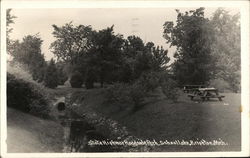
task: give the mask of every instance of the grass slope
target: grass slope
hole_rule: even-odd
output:
[[[19,111],[8,107],[7,112],[7,152],[14,153],[25,153],[34,152],[32,153],[41,152],[62,152],[63,146],[63,130],[61,126],[57,123],[53,121],[45,120]]]

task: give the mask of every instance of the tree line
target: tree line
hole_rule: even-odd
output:
[[[50,62],[45,61],[44,55],[41,51],[42,40],[38,34],[25,36],[22,41],[12,40],[7,36],[7,48],[9,53],[15,61],[25,64],[35,80],[39,82],[43,82],[45,86],[53,88],[69,79],[72,87],[80,87],[84,84],[86,88],[93,88],[97,82],[102,87],[106,84],[124,83],[132,85],[142,78],[146,78],[153,74],[157,74],[162,82],[166,78],[172,79],[180,86],[187,84],[208,84],[212,80],[218,78],[222,79],[229,83],[232,90],[236,91],[240,91],[240,18],[239,14],[231,15],[226,11],[220,8],[215,11],[211,18],[205,18],[204,14],[205,8],[200,8],[183,13],[176,9],[177,17],[176,23],[169,21],[165,22],[163,26],[163,36],[170,45],[176,47],[176,51],[174,55],[175,61],[171,64],[169,63],[168,50],[156,45],[152,42],[145,43],[141,38],[133,35],[124,38],[123,35],[114,33],[114,25],[100,30],[95,30],[90,26],[80,25],[74,26],[72,22],[66,24],[62,26],[52,25],[53,29],[52,33],[56,40],[49,46],[56,58],[56,62],[52,58]],[[11,15],[9,10],[7,13],[7,35],[12,31],[10,25],[16,17]]]

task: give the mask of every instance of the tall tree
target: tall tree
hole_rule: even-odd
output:
[[[177,18],[176,25],[172,22],[165,22],[164,27],[164,36],[168,43],[172,46],[176,46],[177,48],[176,52],[174,56],[177,60],[173,65],[174,74],[176,78],[179,82],[179,84],[203,84],[207,83],[210,79],[214,77],[214,62],[215,58],[211,55],[212,49],[211,51],[211,46],[214,39],[213,32],[214,34],[211,24],[208,19],[204,17],[204,8],[198,8],[198,9],[183,13],[177,10]]]
[[[215,32],[215,38],[214,43],[212,48],[213,50],[213,54],[216,58],[220,59],[216,63],[218,70],[216,76],[217,78],[221,78],[228,82],[232,90],[236,92],[239,91],[240,87],[240,82],[241,58],[240,54],[241,50],[241,46],[240,25],[240,17],[239,13],[238,13],[234,15],[230,15],[229,12],[221,8],[218,8],[214,13],[212,19],[211,17],[211,22]]]
[[[46,62],[45,61],[44,56],[41,52],[42,39],[40,38],[38,34],[34,35],[31,35],[25,36],[21,42],[20,41],[16,41],[12,44],[10,54],[13,58],[13,62],[18,62],[25,65],[31,73],[33,77],[33,79],[39,81],[40,83],[43,79],[44,71],[46,66]]]
[[[58,60],[62,60],[73,64],[77,63],[77,60],[88,51],[92,44],[90,39],[92,34],[92,28],[89,26],[80,25],[76,26],[73,26],[72,22],[70,22],[61,27],[55,26],[57,25],[52,25],[54,29],[53,33],[52,33],[56,40],[52,43],[50,47],[55,55],[58,59]]]
[[[90,72],[91,71],[95,71],[98,75],[98,79],[100,80],[101,86],[102,88],[104,82],[111,82],[115,81],[117,76],[116,75],[120,67],[122,60],[121,52],[123,44],[123,36],[119,34],[114,34],[113,27],[113,26],[112,26],[94,33],[93,40],[93,46],[88,55],[89,55],[90,59],[89,61],[89,65],[91,68]]]

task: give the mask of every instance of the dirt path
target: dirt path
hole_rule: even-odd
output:
[[[62,152],[63,146],[63,130],[61,126],[55,122],[47,120],[44,120],[28,114],[26,114],[16,110],[8,108],[7,117],[8,121],[7,126],[7,152],[15,152],[13,153],[19,152],[23,153],[36,152]]]

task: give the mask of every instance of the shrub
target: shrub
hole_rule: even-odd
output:
[[[37,116],[43,117],[44,118],[48,118],[50,113],[49,100],[46,94],[42,88],[32,82],[26,81],[22,79],[16,78],[13,74],[7,73],[7,106],[15,108],[24,112],[28,112]]]
[[[220,92],[231,91],[230,88],[230,87],[229,83],[222,79],[213,79],[215,80],[211,80],[209,86],[209,87],[213,87],[218,89]]]
[[[106,97],[107,96],[106,102],[111,103],[131,103],[130,92],[130,88],[128,84],[122,83],[115,83],[115,84],[108,88],[107,87],[106,95],[107,93]]]
[[[118,104],[120,107],[120,109],[124,108],[124,105],[132,107],[135,109],[137,109],[142,106],[142,104],[147,93],[144,87],[138,82],[137,82],[133,84],[117,83],[107,89],[106,94],[107,94],[106,99],[107,97],[106,102],[109,103],[114,104]]]
[[[83,77],[81,73],[77,71],[76,72],[75,71],[71,77],[70,81],[71,87],[76,88],[81,88],[81,87],[83,83]]]
[[[146,97],[147,93],[148,92],[146,87],[142,84],[140,83],[142,82],[136,82],[130,86],[130,97],[134,104],[134,110],[138,110],[141,107],[145,97]]]
[[[58,76],[57,69],[55,63],[53,59],[52,58],[46,70],[44,78],[44,83],[46,87],[51,88],[56,88],[58,85]]]
[[[94,85],[95,75],[93,71],[94,70],[89,70],[86,75],[85,85],[86,89],[90,89],[94,88]]]
[[[179,91],[177,82],[170,78],[164,78],[166,79],[162,80],[161,85],[162,91],[166,97],[168,99],[174,101],[172,102],[177,102],[179,95]]]
[[[145,88],[145,91],[150,92],[148,91],[153,91],[155,89],[159,86],[159,74],[156,72],[145,72],[147,73],[143,73],[137,81],[137,84],[139,84]]]

